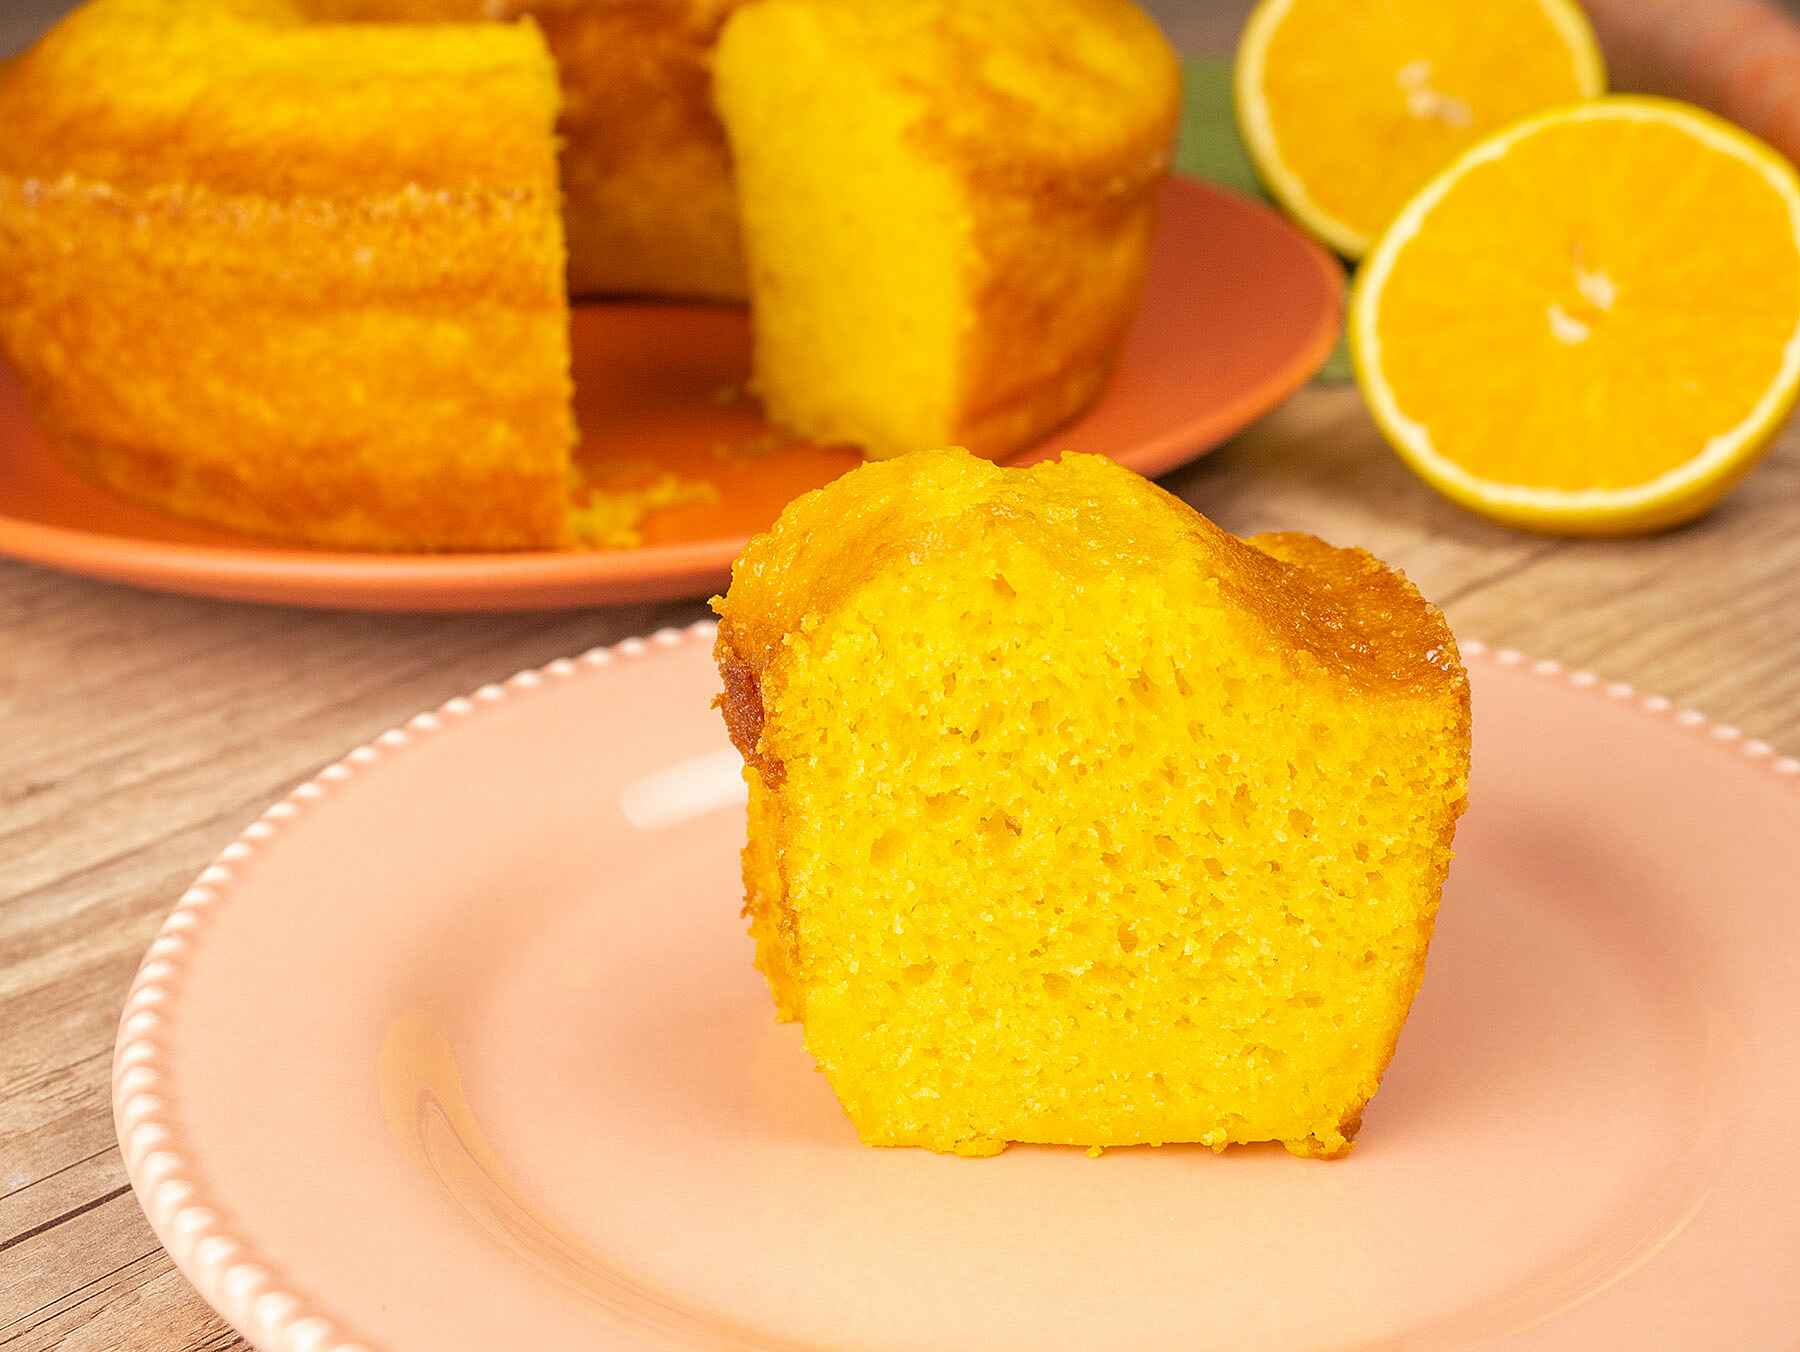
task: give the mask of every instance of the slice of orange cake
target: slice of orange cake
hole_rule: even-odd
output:
[[[723,710],[751,782],[746,913],[781,1016],[801,1019],[807,1044],[865,1142],[989,1155],[1011,1141],[1095,1145],[1280,1141],[1297,1154],[1341,1154],[1386,1068],[1420,977],[1467,785],[1469,689],[1446,621],[1403,576],[1367,554],[1291,533],[1239,541],[1137,475],[1095,456],[1011,471],[951,450],[868,465],[797,501],[742,554],[718,611]]]

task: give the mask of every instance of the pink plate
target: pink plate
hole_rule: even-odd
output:
[[[451,702],[354,752],[265,813],[184,895],[137,977],[116,1049],[116,1122],[138,1197],[186,1275],[258,1348],[311,1352],[550,1348],[1382,1348],[1487,1345],[1537,1349],[1790,1348],[1800,1320],[1800,1176],[1793,1149],[1800,1042],[1793,866],[1800,857],[1800,764],[1657,699],[1470,644],[1476,699],[1475,787],[1423,992],[1355,1152],[1342,1162],[1299,1161],[1276,1149],[1013,1150],[982,1161],[861,1147],[791,1028],[776,1025],[738,920],[736,761],[707,702],[716,685],[706,626],[568,660]]]
[[[0,365],[0,553],[90,576],[179,592],[289,604],[381,610],[517,610],[701,595],[720,588],[747,535],[764,529],[792,496],[825,483],[859,460],[851,451],[789,442],[776,436],[751,402],[721,396],[742,389],[749,373],[750,327],[741,307],[620,301],[576,307],[571,328],[581,464],[593,470],[651,466],[712,483],[720,501],[654,512],[643,524],[645,547],[623,550],[395,555],[296,548],[190,523],[130,503],[77,477],[54,456],[33,423],[17,378]],[[1176,177],[1164,186],[1146,291],[1117,368],[1099,400],[1082,416],[1012,459],[1021,464],[1069,449],[1106,454],[1145,475],[1158,475],[1207,451],[1277,404],[1318,370],[1339,334],[1343,291],[1342,267],[1272,209],[1210,184]]]

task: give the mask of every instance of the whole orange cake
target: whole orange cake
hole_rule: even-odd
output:
[[[145,505],[256,535],[330,546],[393,550],[630,547],[656,501],[702,501],[713,484],[654,472],[619,490],[576,478],[567,287],[730,297],[744,290],[740,235],[755,243],[755,382],[771,419],[802,439],[885,455],[960,437],[988,455],[1014,449],[1082,408],[1104,382],[1134,307],[1175,112],[1176,70],[1166,42],[1129,0],[899,0],[90,0],[0,73],[0,350],[18,371],[53,445],[82,473]]]
[[[947,450],[865,466],[795,503],[742,554],[717,608],[725,722],[748,764],[747,914],[780,1017],[801,1020],[807,1044],[865,1142],[988,1155],[1011,1141],[1087,1145],[1279,1141],[1298,1155],[1342,1154],[1389,1061],[1421,975],[1468,780],[1469,688],[1445,619],[1401,575],[1367,554],[1291,533],[1237,540],[1137,475],[1095,456],[1011,471]]]

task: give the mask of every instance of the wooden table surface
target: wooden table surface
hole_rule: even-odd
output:
[[[588,646],[701,617],[699,602],[517,616],[391,617],[264,608],[154,595],[0,562],[0,1150],[0,1350],[243,1347],[173,1269],[130,1193],[109,1114],[109,1064],[119,1005],[141,954],[176,895],[248,819],[345,749],[451,696]],[[1354,390],[1313,386],[1230,446],[1167,478],[1166,485],[1235,531],[1297,527],[1367,547],[1403,568],[1448,611],[1457,633],[1546,655],[1670,695],[1796,752],[1800,744],[1800,430],[1790,429],[1769,461],[1718,511],[1699,525],[1651,539],[1607,543],[1557,542],[1488,525],[1434,496],[1383,447]]]
[[[109,1065],[119,1006],[140,956],[178,892],[248,819],[346,748],[449,697],[566,653],[702,615],[700,602],[514,616],[394,617],[262,608],[149,594],[0,561],[0,1350],[245,1347],[173,1269],[130,1192],[109,1116]],[[1353,388],[1312,386],[1227,448],[1167,478],[1166,485],[1234,531],[1297,528],[1366,547],[1403,568],[1448,612],[1458,634],[1521,648],[1670,695],[1794,752],[1800,751],[1800,431],[1789,429],[1766,464],[1707,521],[1657,538],[1617,542],[1556,541],[1489,525],[1434,496],[1384,448]],[[1221,46],[1229,26],[1210,11],[1177,6],[1173,26],[1191,49]]]

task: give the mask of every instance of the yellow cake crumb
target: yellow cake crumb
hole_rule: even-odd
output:
[[[567,289],[753,299],[755,382],[772,420],[813,441],[889,454],[955,438],[993,455],[1034,439],[1097,396],[1134,312],[1178,104],[1178,65],[1154,24],[1128,0],[381,0],[87,0],[0,71],[0,352],[20,377],[51,448],[85,477],[150,508],[274,540],[366,550],[519,549],[638,543],[632,502],[572,508],[565,488],[576,445]]]
[[[1399,574],[1365,553],[1290,534],[1237,540],[1141,478],[1097,456],[1009,471],[945,450],[869,465],[794,503],[737,560],[729,593],[716,601],[726,723],[749,765],[746,912],[780,1015],[802,1021],[806,1043],[865,1142],[987,1155],[1014,1141],[1086,1146],[1279,1141],[1297,1155],[1342,1154],[1380,1081],[1419,981],[1467,783],[1469,686],[1444,618]]]
[[[576,540],[590,548],[623,549],[643,545],[643,524],[652,513],[678,506],[716,504],[721,498],[718,487],[712,483],[664,471],[658,473],[645,484],[627,487],[591,487],[581,505],[569,509],[570,527]]]
[[[1032,441],[1085,406],[1100,389],[1135,311],[1179,104],[1179,66],[1155,24],[1129,0],[756,0],[733,11],[714,54],[714,96],[733,155],[752,302],[755,382],[772,420],[815,442],[853,445],[881,457],[958,441],[991,456]]]
[[[29,393],[49,444],[79,472],[130,499],[176,515],[266,537],[360,550],[517,549],[569,544],[565,480],[575,439],[555,127],[556,67],[534,27],[502,24],[315,25],[303,0],[91,0],[0,69],[0,349]]]

